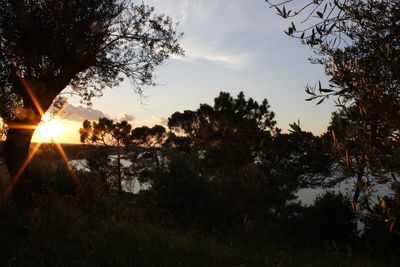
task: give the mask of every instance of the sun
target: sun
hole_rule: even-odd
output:
[[[45,114],[42,118],[41,122],[36,129],[34,135],[36,140],[40,142],[54,142],[58,140],[59,138],[64,129],[63,125],[60,123],[60,119],[57,117],[53,117],[49,115]]]

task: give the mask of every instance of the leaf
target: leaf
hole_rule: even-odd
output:
[[[395,224],[395,221],[392,221],[390,225],[390,232],[392,232],[394,228]]]
[[[387,204],[385,199],[383,198],[379,198],[379,204],[384,211],[387,207]]]
[[[356,202],[354,201],[353,200],[351,204],[352,206],[352,210],[355,212],[359,211],[358,210],[358,206]]]
[[[318,105],[322,103],[325,99],[326,98],[322,98],[321,100],[316,103],[316,105]]]
[[[346,166],[350,166],[350,160],[348,151],[346,149],[346,155],[345,164]]]
[[[281,16],[282,16],[282,11],[277,7],[276,6],[277,14]]]
[[[323,14],[321,12],[317,11],[316,13],[322,20],[323,18]]]
[[[327,33],[330,33],[332,31],[336,24],[334,22],[328,30]]]
[[[334,90],[330,89],[321,89],[323,88],[319,89],[320,92],[329,93],[334,92]]]
[[[305,99],[305,101],[309,101],[313,100],[318,96],[315,96]]]

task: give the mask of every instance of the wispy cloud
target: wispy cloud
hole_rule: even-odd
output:
[[[102,117],[109,117],[108,115],[99,110],[88,107],[80,106],[76,106],[72,104],[66,104],[65,108],[64,106],[63,112],[59,115],[62,119],[65,119],[73,121],[96,120],[97,120]]]
[[[174,20],[179,21],[179,29],[185,33],[182,43],[183,48],[186,50],[186,57],[178,57],[174,59],[192,62],[198,60],[204,60],[209,61],[229,69],[244,69],[250,65],[252,60],[257,52],[252,46],[252,42],[257,43],[252,37],[258,35],[253,32],[261,27],[255,27],[254,22],[247,17],[254,12],[259,12],[260,7],[264,7],[267,14],[267,7],[265,3],[257,3],[258,0],[226,0],[222,1],[216,0],[188,1],[190,0],[165,0],[161,1],[151,0],[147,0],[144,2],[155,6],[157,10],[161,10],[172,17]],[[265,33],[259,33],[259,36],[264,36]],[[254,34],[250,39],[250,34]],[[246,45],[243,44],[246,39]]]
[[[202,59],[216,63],[221,65],[227,68],[236,69],[242,69],[246,68],[250,61],[251,55],[245,52],[232,52],[224,51],[218,48],[218,45],[211,43],[208,43],[200,45],[192,44],[188,44],[186,47],[187,53],[187,57],[181,60],[191,61],[195,60]]]
[[[131,122],[135,120],[135,117],[132,115],[124,113],[123,113],[119,114],[119,115],[116,120],[121,121],[126,121]]]

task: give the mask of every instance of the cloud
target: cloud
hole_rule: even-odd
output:
[[[135,127],[140,127],[145,126],[152,127],[156,125],[160,125],[165,127],[166,129],[168,126],[168,121],[166,117],[162,116],[152,116],[144,120],[135,121],[134,126]]]
[[[117,120],[120,121],[124,121],[122,120],[129,121],[134,121],[135,119],[136,118],[132,115],[124,113],[123,113],[119,114],[119,115]]]
[[[259,14],[266,14],[268,9],[266,4],[257,0],[226,0],[222,1],[214,0],[190,1],[186,0],[145,0],[145,2],[156,7],[156,10],[164,12],[172,17],[174,21],[179,21],[179,30],[185,33],[181,43],[186,52],[186,57],[179,57],[171,56],[175,59],[185,61],[190,61],[205,60],[221,66],[224,68],[238,70],[247,68],[257,56],[257,49],[266,49],[263,47],[256,47],[259,42],[259,38],[264,38],[268,32],[262,28],[269,28],[266,22],[266,16],[255,16],[254,13]],[[266,25],[265,27],[255,27],[258,25]],[[260,19],[254,22],[254,18]]]
[[[66,104],[62,113],[60,116],[62,119],[66,119],[74,121],[95,120],[97,120],[102,117],[109,117],[108,115],[99,110],[88,107],[81,106],[77,106],[70,104]]]
[[[166,118],[162,116],[157,116],[158,120],[159,118],[159,123],[157,124],[159,124],[166,127],[168,125],[168,121],[167,118]]]
[[[191,43],[186,45],[186,51],[187,57],[181,60],[195,60],[202,59],[214,62],[218,64],[222,64],[224,67],[234,69],[242,69],[246,68],[250,61],[251,55],[245,52],[235,51],[224,51],[217,46],[220,46],[211,43],[200,45]]]

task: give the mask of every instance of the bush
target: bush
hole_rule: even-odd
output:
[[[161,208],[185,223],[190,222],[204,222],[213,212],[215,202],[213,198],[212,190],[210,184],[202,177],[200,177],[190,164],[178,154],[172,154],[168,166],[168,170],[164,172],[158,172],[153,175],[152,180],[152,185],[151,189],[155,194],[156,203]]]
[[[335,241],[348,243],[354,240],[358,234],[357,227],[355,220],[355,215],[351,208],[350,201],[347,197],[340,193],[336,194],[332,192],[326,192],[325,194],[317,196],[317,197],[313,205],[304,209],[304,213],[300,216],[298,225],[296,231],[300,236],[306,240],[312,239],[317,240]]]

